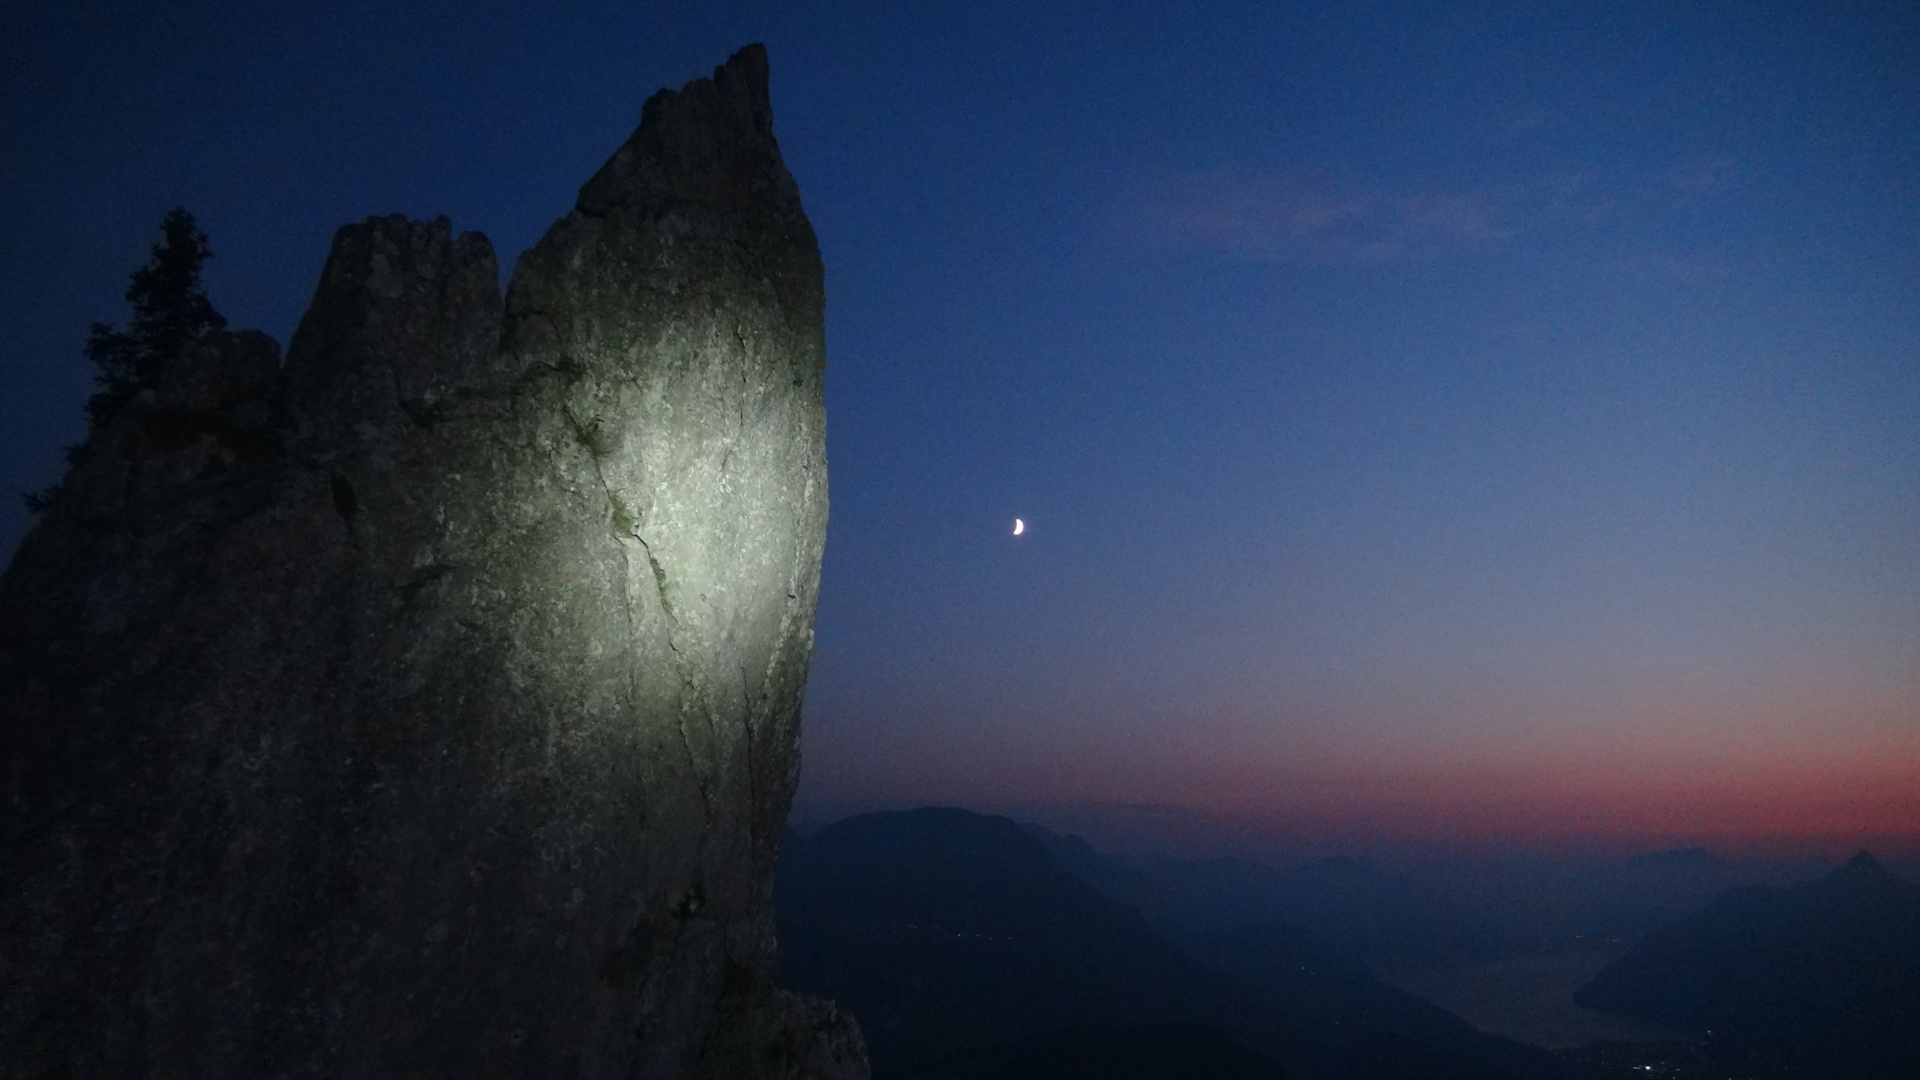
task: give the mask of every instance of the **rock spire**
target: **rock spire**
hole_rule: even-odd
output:
[[[581,190],[576,207],[519,260],[504,299],[487,238],[395,216],[342,227],[286,358],[260,333],[211,333],[94,439],[0,583],[0,1035],[10,1077],[864,1077],[859,1032],[843,1013],[778,988],[770,906],[771,877],[798,766],[796,742],[827,515],[822,270],[816,242],[773,136],[764,50],[750,45],[706,78],[647,101],[640,128]]]

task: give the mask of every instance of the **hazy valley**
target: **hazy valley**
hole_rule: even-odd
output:
[[[800,990],[834,998],[862,1021],[878,1077],[1192,1076],[1597,1078],[1618,1076],[1901,1077],[1916,1061],[1914,920],[1920,919],[1920,890],[1867,856],[1832,871],[1812,861],[1732,860],[1694,849],[1619,858],[1448,859],[1388,868],[1340,856],[1280,866],[1250,859],[1105,852],[1074,835],[952,808],[858,815],[788,839],[775,896],[784,975]],[[1746,999],[1724,1000],[1709,976],[1730,970],[1749,981],[1798,980],[1804,989],[1757,996],[1775,1009],[1758,1021],[1780,1037],[1756,1041]],[[1851,1072],[1822,1071],[1839,1049],[1826,1030],[1844,1030]],[[1829,966],[1826,983],[1805,983],[1808,963]],[[1745,968],[1728,940],[1754,942]],[[1779,907],[1793,925],[1768,929]]]

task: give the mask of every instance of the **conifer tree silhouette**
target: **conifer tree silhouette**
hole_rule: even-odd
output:
[[[212,253],[192,214],[178,206],[167,213],[161,224],[162,240],[152,248],[148,265],[134,272],[125,298],[133,305],[133,315],[124,332],[100,321],[91,325],[84,353],[99,369],[95,380],[101,388],[88,402],[89,421],[97,428],[107,423],[140,391],[156,385],[165,368],[202,334],[225,327],[226,321],[213,307],[199,281],[202,264]]]
[[[151,248],[148,264],[132,273],[125,298],[134,308],[124,331],[102,321],[91,324],[83,353],[98,368],[94,378],[99,389],[86,402],[90,433],[104,429],[140,391],[157,385],[164,371],[202,334],[224,328],[227,322],[212,305],[200,282],[201,267],[213,255],[191,212],[177,206],[166,214],[160,225],[161,240]],[[22,496],[31,512],[45,512],[61,487],[57,483],[43,491]],[[68,462],[77,461],[82,447],[68,447]]]

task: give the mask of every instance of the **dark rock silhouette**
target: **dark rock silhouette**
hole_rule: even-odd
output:
[[[1651,933],[1580,989],[1574,1000],[1584,1007],[1650,1021],[1682,1030],[1712,1031],[1725,1059],[1773,1076],[1844,1076],[1864,1080],[1920,1075],[1920,890],[1863,851],[1826,876],[1796,888],[1755,887],[1728,891],[1698,914],[1670,928]]]
[[[850,1077],[866,1075],[858,1031],[843,1014],[777,987],[770,882],[797,769],[796,738],[825,527],[822,271],[815,240],[772,134],[764,51],[752,45],[704,79],[647,101],[639,130],[581,190],[577,206],[520,259],[503,302],[485,237],[392,216],[342,228],[284,364],[262,334],[215,332],[101,429],[0,583],[0,742],[6,811],[0,839],[0,1039],[7,1076],[447,1076]]]

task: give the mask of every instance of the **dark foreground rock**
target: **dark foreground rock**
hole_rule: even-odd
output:
[[[770,903],[771,876],[797,769],[796,737],[826,521],[822,273],[816,243],[771,132],[764,51],[750,46],[706,79],[647,101],[640,129],[583,188],[576,208],[520,259],[503,303],[487,239],[393,216],[343,228],[284,362],[262,334],[213,334],[89,443],[55,503],[0,582],[0,1048],[0,1074],[39,1077],[856,1077],[867,1073],[858,1029],[840,1012],[777,987]]]

